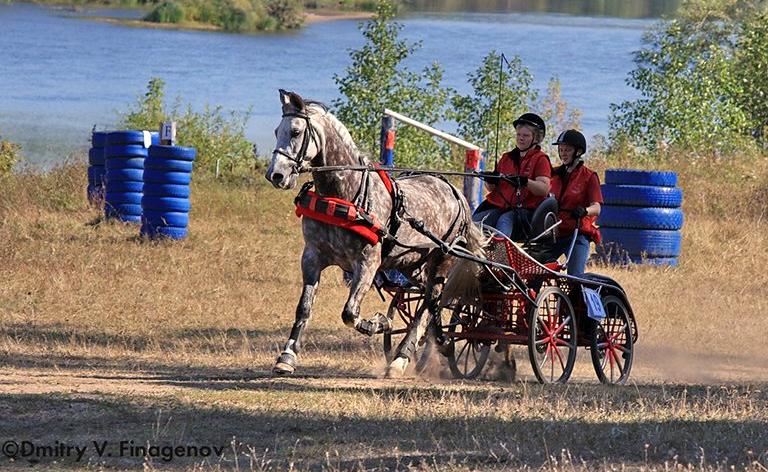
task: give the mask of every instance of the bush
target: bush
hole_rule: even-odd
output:
[[[10,174],[13,167],[20,159],[20,153],[21,147],[18,145],[5,140],[0,140],[0,176]]]
[[[144,17],[146,21],[161,23],[180,23],[185,17],[184,11],[183,7],[175,2],[163,2],[163,3],[154,8],[149,14]]]
[[[194,112],[190,105],[182,106],[179,98],[170,111],[166,111],[164,100],[164,82],[158,78],[152,78],[149,82],[146,94],[140,98],[134,108],[121,115],[120,125],[128,129],[145,129],[154,130],[159,128],[159,124],[164,121],[177,121],[177,145],[197,148],[195,170],[207,173],[214,173],[218,162],[222,172],[232,173],[255,167],[258,163],[253,153],[253,144],[248,141],[244,135],[249,113],[243,115],[232,112],[227,116],[220,107],[206,106],[202,113]]]

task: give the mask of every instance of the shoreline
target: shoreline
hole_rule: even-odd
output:
[[[212,32],[227,32],[235,34],[259,34],[282,33],[293,30],[258,31],[239,33],[227,31],[220,27],[215,25],[200,23],[159,23],[146,21],[139,19],[124,19],[101,16],[82,16],[78,18],[106,23],[141,28],[175,30],[207,31]],[[370,12],[331,12],[325,13],[305,12],[303,27],[309,25],[326,22],[350,20],[357,20],[361,21],[368,20],[374,17],[376,13]],[[295,31],[299,31],[302,29],[298,27]]]

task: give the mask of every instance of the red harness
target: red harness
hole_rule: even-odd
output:
[[[371,213],[349,201],[333,197],[326,197],[309,190],[311,185],[306,185],[295,199],[296,213],[298,217],[304,216],[325,223],[347,229],[359,235],[372,245],[376,245],[387,232],[381,224],[375,214]],[[394,186],[388,174],[383,170],[376,170],[394,202],[395,195]]]

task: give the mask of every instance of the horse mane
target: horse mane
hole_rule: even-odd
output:
[[[370,162],[370,160],[366,153],[361,152],[358,148],[347,128],[336,116],[332,114],[324,103],[317,101],[305,101],[307,107],[319,112],[326,120],[329,125],[335,130],[342,141],[354,154],[356,156],[361,156],[366,163]]]

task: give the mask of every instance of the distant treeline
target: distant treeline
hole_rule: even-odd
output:
[[[574,15],[597,16],[607,16],[625,18],[653,18],[674,14],[680,4],[680,0],[636,0],[632,1],[622,0],[402,0],[406,7],[419,11],[460,12],[525,12],[558,13]]]
[[[376,0],[42,0],[37,3],[59,4],[77,6],[114,6],[145,9],[150,11],[144,18],[145,21],[193,26],[198,25],[210,25],[226,31],[237,32],[271,31],[300,28],[303,24],[305,10],[322,11],[374,11],[376,7]]]

